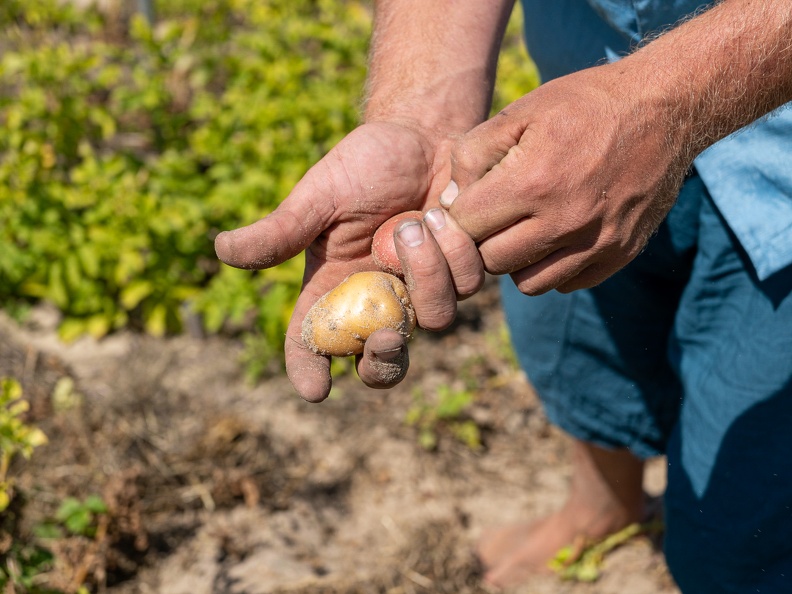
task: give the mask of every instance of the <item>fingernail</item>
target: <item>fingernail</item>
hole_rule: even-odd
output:
[[[440,230],[444,227],[446,223],[445,216],[442,210],[438,208],[435,208],[428,211],[424,216],[424,220],[429,228],[434,231]]]
[[[411,221],[406,221],[400,228],[397,233],[398,237],[405,246],[410,247],[415,247],[421,245],[424,240],[424,235],[422,225],[419,223]]]
[[[444,191],[440,194],[440,201],[442,205],[446,207],[450,207],[453,202],[459,194],[459,189],[457,184],[452,180],[451,180]]]
[[[380,351],[373,353],[374,357],[382,361],[392,361],[396,359],[402,355],[403,349],[402,347],[398,347],[398,348]]]

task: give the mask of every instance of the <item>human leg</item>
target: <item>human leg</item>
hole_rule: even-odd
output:
[[[669,566],[682,591],[700,594],[792,592],[792,270],[788,269],[760,283],[715,210],[709,205],[702,209],[700,247],[688,288],[682,298],[671,346],[672,359],[684,385],[685,401],[668,449],[669,470],[665,506],[667,528],[665,546]]]
[[[522,297],[508,281],[502,285],[503,300],[516,352],[543,401],[549,419],[575,438],[572,482],[568,501],[554,515],[531,524],[523,524],[499,530],[482,539],[478,549],[490,582],[501,585],[517,582],[546,565],[560,547],[572,543],[577,537],[598,538],[643,518],[642,458],[662,453],[676,419],[682,389],[667,360],[667,345],[678,301],[687,280],[695,247],[697,219],[702,186],[697,177],[689,181],[674,210],[642,255],[624,270],[596,288],[567,295],[552,293],[536,298]]]
[[[488,570],[484,578],[489,584],[504,587],[522,582],[532,574],[546,571],[548,562],[563,547],[580,540],[589,541],[597,540],[630,524],[643,520],[645,513],[645,501],[642,489],[643,461],[625,449],[610,450],[585,442],[576,440],[573,445],[572,462],[573,471],[569,495],[564,505],[551,515],[534,522],[522,523],[491,531],[480,540],[477,551],[480,559]]]

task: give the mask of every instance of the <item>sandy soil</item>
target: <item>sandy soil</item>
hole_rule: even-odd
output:
[[[17,469],[19,490],[27,500],[14,529],[20,539],[53,514],[63,497],[101,494],[109,509],[93,538],[66,536],[46,542],[60,563],[46,578],[50,585],[67,589],[83,578],[95,590],[118,593],[210,594],[317,593],[483,593],[471,546],[486,527],[544,515],[562,503],[569,475],[566,439],[546,423],[536,397],[510,356],[494,284],[485,291],[463,304],[454,329],[437,335],[419,334],[411,348],[411,372],[400,386],[386,393],[366,389],[351,374],[339,379],[330,400],[316,406],[297,399],[283,375],[270,377],[253,386],[245,382],[240,360],[241,347],[234,339],[178,337],[159,339],[127,333],[64,345],[55,338],[56,315],[40,307],[23,326],[0,316],[0,374],[20,378],[33,405],[31,416],[51,441]],[[529,594],[676,594],[660,553],[648,538],[638,537],[606,556],[599,581],[592,583],[567,582],[551,576],[538,578],[513,592]],[[418,429],[405,420],[418,401],[432,402],[442,391],[472,392],[475,402],[458,418],[429,425],[438,446],[431,451],[421,446]],[[481,433],[482,447],[476,449],[454,437],[454,423],[473,422]],[[659,494],[664,484],[664,465],[659,459],[648,466],[647,490]]]

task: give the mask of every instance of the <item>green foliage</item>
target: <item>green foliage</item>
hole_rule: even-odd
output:
[[[627,526],[621,530],[595,542],[563,547],[549,563],[549,568],[562,578],[566,580],[581,582],[593,582],[599,579],[603,561],[608,554],[630,540],[640,535],[662,533],[665,524],[660,520],[653,520],[644,524],[634,523]]]
[[[0,3],[0,193],[0,305],[22,311],[20,303],[49,299],[66,315],[59,331],[67,341],[87,332],[97,337],[127,325],[158,335],[181,330],[185,313],[200,313],[209,332],[233,328],[257,332],[252,355],[265,358],[251,376],[270,366],[268,360],[280,357],[287,320],[300,287],[302,260],[257,273],[237,271],[218,264],[211,242],[218,231],[251,222],[272,211],[305,172],[358,123],[358,107],[365,77],[371,5],[363,0],[182,0],[157,3],[158,23],[153,28],[138,14],[120,29],[94,9],[84,12],[57,0],[10,0]],[[521,48],[518,16],[509,24],[495,99],[496,109],[536,85],[536,76]]]
[[[4,540],[11,537],[10,542],[4,542],[0,550],[0,588],[6,591],[44,592],[34,586],[35,577],[51,567],[53,556],[49,551],[32,544],[15,541],[10,533],[17,520],[18,510],[11,509],[10,505],[19,501],[14,498],[14,481],[9,475],[11,461],[18,456],[28,459],[37,447],[47,442],[46,437],[41,430],[24,422],[23,417],[29,407],[29,403],[22,399],[21,385],[16,380],[9,378],[0,378],[0,536]],[[7,590],[9,584],[18,588],[17,590]]]
[[[537,69],[527,54],[523,41],[522,18],[521,5],[517,3],[507,28],[498,65],[497,77],[493,102],[492,113],[496,113],[510,103],[531,91],[539,85],[539,77]]]
[[[0,513],[7,508],[11,500],[13,484],[8,472],[12,460],[18,455],[28,458],[32,455],[34,449],[48,440],[41,430],[24,422],[23,415],[29,408],[29,403],[22,399],[22,391],[18,382],[10,378],[0,378]]]
[[[13,543],[0,564],[0,588],[7,592],[25,592],[31,594],[60,594],[59,591],[39,587],[37,578],[53,568],[55,556],[49,551],[41,547],[30,545],[23,546],[18,543]]]
[[[98,533],[99,517],[108,514],[108,508],[99,496],[92,495],[82,500],[70,497],[63,500],[53,519],[35,527],[34,535],[20,534],[18,525],[5,534],[6,538],[10,537],[10,543],[0,556],[0,588],[7,588],[9,584],[17,589],[8,591],[27,592],[31,594],[62,594],[63,590],[47,587],[46,576],[55,568],[71,560],[57,557],[48,547],[46,543],[48,539],[67,539],[71,537],[80,537],[99,541],[106,537],[106,532]],[[78,594],[88,594],[87,586],[70,586],[66,591]]]
[[[428,399],[419,388],[413,392],[413,404],[406,414],[405,422],[417,429],[419,443],[427,450],[436,449],[441,433],[447,433],[473,450],[481,449],[481,437],[479,428],[473,420],[468,418],[465,413],[467,408],[474,401],[474,393],[467,390],[455,390],[446,385],[441,385],[433,399]]]
[[[302,274],[301,262],[258,273],[236,271],[217,264],[212,242],[216,232],[264,217],[284,198],[303,173],[358,122],[357,101],[364,82],[369,16],[360,2],[224,0],[162,3],[159,22],[153,29],[138,15],[129,24],[128,38],[113,40],[98,13],[78,14],[69,4],[48,0],[6,2],[0,10],[0,36],[5,40],[0,65],[0,241],[5,248],[0,264],[0,303],[47,298],[66,314],[60,333],[66,340],[87,332],[99,336],[128,324],[158,335],[181,329],[186,303],[205,317],[207,329],[217,331],[228,321],[248,317],[267,339],[280,347]]]
[[[98,15],[92,14],[86,15],[69,3],[55,3],[50,0],[4,0],[0,5],[0,26],[7,27],[15,25],[40,29],[55,29],[65,32],[71,32],[79,29],[90,28],[94,31],[99,25]]]
[[[95,536],[96,530],[96,524],[97,516],[108,513],[107,507],[101,497],[94,495],[90,495],[83,502],[73,497],[66,498],[61,504],[56,513],[55,518],[70,534],[91,537]]]

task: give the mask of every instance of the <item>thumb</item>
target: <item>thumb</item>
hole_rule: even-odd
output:
[[[448,208],[459,193],[483,177],[504,158],[512,147],[518,144],[523,131],[518,118],[510,117],[510,113],[505,110],[472,129],[457,140],[451,150],[451,182],[441,196],[441,204]]]
[[[309,170],[288,196],[272,213],[256,222],[234,230],[221,232],[215,239],[215,250],[219,259],[230,266],[247,269],[264,269],[280,264],[302,252],[333,222],[336,201],[332,173],[323,160]]]

